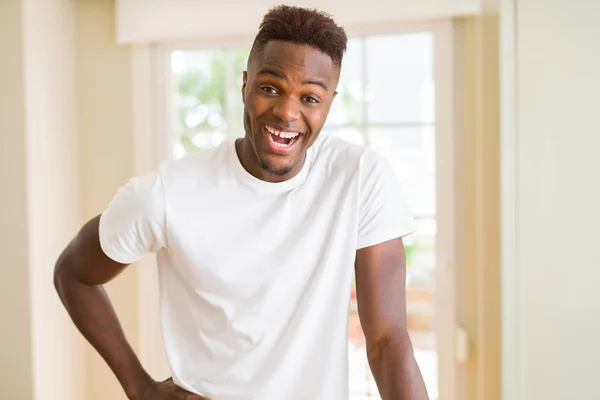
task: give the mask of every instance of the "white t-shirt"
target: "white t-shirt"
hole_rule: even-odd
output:
[[[175,382],[187,390],[219,400],[347,400],[349,396],[348,367],[348,311],[356,250],[409,234],[415,226],[391,166],[377,153],[332,137],[321,136],[308,151],[303,169],[292,179],[279,183],[269,183],[253,177],[242,166],[236,154],[234,141],[226,141],[214,149],[162,164],[158,171],[132,180],[118,192],[101,218],[99,235],[103,251],[116,262],[132,263],[149,253],[157,253],[160,285],[161,318],[165,349]]]

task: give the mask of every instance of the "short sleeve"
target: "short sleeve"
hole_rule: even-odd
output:
[[[413,233],[416,229],[416,224],[409,210],[399,182],[389,162],[375,151],[365,153],[361,161],[360,174],[360,204],[357,249],[359,249],[377,244]]]
[[[165,201],[164,190],[159,172],[154,172],[143,176],[132,178],[125,186],[121,187],[100,217],[99,234],[101,248],[108,257],[119,263],[128,264],[135,262],[147,254],[156,252],[166,246],[165,223]]]

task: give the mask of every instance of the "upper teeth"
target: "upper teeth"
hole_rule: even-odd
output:
[[[300,134],[297,132],[286,132],[277,130],[269,126],[265,126],[267,131],[272,134],[275,135],[285,138],[291,139],[296,137]]]

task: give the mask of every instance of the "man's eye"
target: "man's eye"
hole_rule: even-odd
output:
[[[272,94],[276,94],[278,93],[276,89],[272,87],[266,86],[262,87],[261,86],[261,90],[265,91],[267,93]]]
[[[319,100],[314,97],[310,96],[306,97],[305,96],[305,101],[309,103],[319,103]]]

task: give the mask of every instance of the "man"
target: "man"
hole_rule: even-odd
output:
[[[225,142],[215,149],[163,164],[156,172],[135,178],[120,190],[104,212],[86,224],[56,262],[55,285],[76,326],[108,363],[130,399],[297,400],[348,400],[347,331],[349,296],[355,270],[360,317],[366,338],[370,365],[384,400],[423,400],[428,397],[413,353],[405,322],[405,261],[402,237],[412,231],[414,225],[390,166],[376,153],[320,134],[334,97],[347,40],[345,33],[325,13],[283,5],[270,11],[264,18],[251,52],[243,81],[245,138]],[[160,383],[146,373],[127,341],[102,286],[147,253],[157,253],[164,342],[173,377]]]

